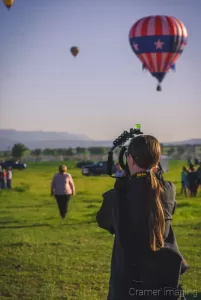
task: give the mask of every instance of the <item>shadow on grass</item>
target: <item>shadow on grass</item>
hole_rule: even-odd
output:
[[[103,201],[98,199],[98,200],[93,199],[89,200],[87,199],[82,201],[85,203],[93,204],[96,203],[100,205],[102,202]]]
[[[12,191],[21,192],[26,192],[30,190],[30,185],[28,184],[21,183],[20,185],[13,188]]]
[[[190,207],[191,207],[191,204],[189,203],[177,203],[176,208]]]
[[[192,224],[191,223],[188,223],[184,224],[173,224],[173,228],[177,227],[180,228],[192,228]]]
[[[171,183],[176,184],[182,183],[179,181],[174,181]]]
[[[14,243],[4,244],[0,246],[3,247],[24,247],[22,246],[32,247],[32,245],[28,243],[24,242],[16,242],[18,243]]]
[[[92,205],[89,205],[85,208],[90,208],[88,209],[93,208],[94,208],[98,210],[99,208],[99,206],[91,204]]]
[[[91,224],[96,223],[96,220],[89,220],[87,221],[81,221],[75,222],[77,221],[70,223],[72,222],[68,222],[67,224],[61,224],[61,226],[74,226],[87,225]]]
[[[42,208],[46,208],[48,203],[48,207],[53,206],[51,207],[55,206],[55,203],[53,202],[48,201],[45,203],[44,204],[44,200],[42,204],[30,205],[20,205],[6,206],[5,208],[15,209],[15,208],[19,209],[22,208],[29,209]]]
[[[95,219],[96,219],[97,212],[98,210],[97,208],[97,211],[88,213],[87,216],[88,217]]]
[[[33,225],[29,225],[13,226],[0,226],[0,229],[16,229],[27,228],[42,227],[49,227],[53,225],[49,224],[31,224]]]
[[[44,227],[54,227],[54,225],[52,224],[43,223],[45,224],[39,224],[35,223],[37,224],[24,225],[14,226],[0,226],[0,229],[16,229],[27,228]],[[83,221],[73,222],[69,222],[66,224],[60,224],[60,226],[74,226],[87,225],[91,224],[96,223],[96,219],[94,217],[94,220]],[[4,222],[0,222],[0,224],[6,224],[4,225],[15,223],[21,223],[18,221],[9,221],[11,222],[4,221],[6,222],[2,221]]]
[[[19,223],[17,224],[21,223],[21,221],[13,220],[8,220],[10,221],[6,220],[2,220],[1,222],[0,220],[0,224],[12,224],[10,223],[14,224],[12,223]]]

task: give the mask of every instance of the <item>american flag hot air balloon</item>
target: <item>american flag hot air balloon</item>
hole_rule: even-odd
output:
[[[187,43],[188,34],[186,28],[182,22],[178,19],[174,17],[164,16],[151,16],[145,17],[139,20],[134,24],[130,30],[129,35],[129,39],[132,49],[137,56],[143,64],[143,68],[147,69],[158,81],[157,91],[161,91],[161,84],[165,76],[170,69],[175,69],[175,63],[182,53]]]

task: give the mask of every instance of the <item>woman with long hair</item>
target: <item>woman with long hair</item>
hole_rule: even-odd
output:
[[[161,153],[159,141],[154,137],[149,135],[141,135],[132,139],[129,145],[127,155],[127,162],[130,174],[130,178],[118,179],[113,189],[103,194],[103,202],[101,207],[97,214],[97,221],[100,227],[107,230],[115,236],[111,266],[111,273],[108,300],[118,300],[127,299],[125,293],[124,287],[128,273],[127,262],[132,260],[132,262],[145,258],[148,253],[154,253],[168,245],[180,255],[174,234],[170,223],[174,212],[176,203],[175,198],[175,188],[172,183],[159,178],[153,173],[154,169],[159,163]]]
[[[64,219],[68,211],[68,206],[71,196],[75,196],[75,186],[72,177],[68,172],[67,174],[67,166],[63,165],[59,165],[59,172],[56,174],[54,176],[51,183],[51,196],[54,196],[56,199],[60,214],[60,216]]]

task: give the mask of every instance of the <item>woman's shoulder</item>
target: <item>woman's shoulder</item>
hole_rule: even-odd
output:
[[[162,184],[163,190],[165,192],[171,192],[175,194],[176,196],[176,188],[174,183],[173,182],[164,180]]]
[[[166,205],[173,207],[175,206],[176,201],[175,197],[176,199],[176,189],[174,183],[173,183],[169,181],[164,181],[163,184],[163,190],[161,195],[161,199],[163,204]]]

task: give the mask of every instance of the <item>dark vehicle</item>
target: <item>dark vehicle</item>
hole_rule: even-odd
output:
[[[85,165],[82,167],[82,175],[86,176],[95,175],[102,175],[107,174],[107,161],[101,161],[93,164]],[[114,174],[116,172],[116,168],[114,162],[113,165],[112,170]]]
[[[17,161],[10,160],[6,160],[8,161],[5,161],[1,163],[0,164],[3,167],[1,168],[8,169],[6,168],[11,167],[13,169],[19,170],[23,170],[27,168],[27,165],[25,163],[21,163]]]
[[[95,162],[88,160],[84,160],[86,161],[81,161],[76,164],[77,169],[78,168],[81,168],[86,165],[90,165],[94,163]]]

